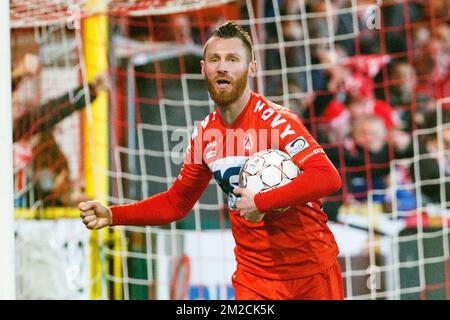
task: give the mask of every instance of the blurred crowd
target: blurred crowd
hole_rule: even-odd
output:
[[[245,1],[241,1],[238,16],[229,10],[227,15],[208,25],[210,30],[202,33],[192,17],[179,15],[171,19],[158,18],[155,24],[171,26],[156,39],[151,34],[135,32],[144,40],[169,41],[186,44],[195,43],[201,45],[204,35],[226,19],[247,20],[255,17],[255,12],[260,13],[258,23],[243,25],[252,34],[264,88],[254,88],[272,100],[293,110],[323,146],[331,159],[342,174],[344,185],[340,192],[326,199],[325,208],[331,219],[335,219],[342,204],[366,203],[369,190],[385,190],[370,197],[387,212],[392,211],[393,199],[388,187],[396,185],[396,210],[413,211],[419,205],[440,204],[445,179],[429,181],[450,174],[450,166],[445,157],[441,157],[445,143],[438,143],[437,134],[419,136],[419,145],[414,150],[413,131],[420,129],[436,127],[437,104],[440,99],[450,97],[450,2],[443,0],[428,1],[422,0],[332,0],[328,1],[310,0],[268,0],[255,3],[251,10]],[[409,158],[422,153],[418,170],[413,162],[394,165],[395,176],[391,169],[392,160]],[[450,104],[443,104],[443,122],[447,123]],[[417,203],[416,189],[421,191],[421,204]],[[420,180],[420,188],[413,184]],[[450,195],[450,187],[445,189]]]
[[[406,186],[397,192],[397,210],[414,210],[418,204],[414,182],[450,176],[450,156],[440,149],[450,146],[450,130],[443,126],[442,130],[419,136],[419,146],[414,146],[413,131],[433,127],[438,123],[437,101],[450,96],[450,2],[446,0],[359,0],[355,1],[347,0],[268,0],[254,2],[254,8],[249,8],[246,1],[238,1],[237,6],[227,5],[215,12],[208,11],[208,21],[203,24],[198,19],[198,14],[183,14],[138,18],[124,28],[120,25],[124,21],[119,19],[117,25],[124,37],[143,43],[166,42],[186,45],[195,44],[201,45],[213,28],[227,19],[240,20],[253,37],[264,87],[256,89],[274,101],[292,109],[302,120],[322,145],[342,175],[344,186],[340,192],[325,199],[326,212],[335,219],[342,204],[368,201],[368,190],[387,190],[393,183]],[[449,183],[442,179],[433,183],[426,183],[420,188],[422,205],[441,203],[447,191],[446,202],[450,200],[450,186],[442,193],[440,189]],[[30,137],[16,141],[21,159],[34,159],[39,168],[49,167],[35,158],[32,151],[44,147]],[[33,74],[38,71],[37,62],[25,56],[23,63],[17,64],[13,74]],[[51,148],[52,135],[50,126],[38,134],[53,154],[52,158],[62,158],[56,144]],[[67,185],[65,159],[58,166],[52,165],[58,172],[53,173],[53,184]],[[395,166],[396,174],[392,178],[391,161],[397,159],[409,159],[419,152],[425,156],[419,158],[418,166],[413,163]],[[372,197],[388,212],[392,207],[392,196],[388,192]],[[442,123],[450,122],[449,103],[443,105]],[[63,201],[61,196],[56,197],[62,205],[74,203],[79,193],[73,192],[72,200]],[[43,169],[34,178],[44,186]],[[250,18],[259,18],[255,24],[245,24]],[[15,100],[15,109],[22,110],[21,102]],[[17,85],[19,76],[12,81]],[[24,112],[16,111],[16,117]],[[84,106],[84,98],[79,103]],[[96,92],[94,85],[91,94]]]
[[[331,219],[335,218],[342,203],[367,202],[369,190],[385,190],[385,194],[376,192],[371,196],[373,201],[380,203],[384,212],[392,209],[392,196],[389,191],[389,187],[396,184],[396,209],[403,211],[414,210],[417,205],[415,181],[442,178],[442,172],[450,176],[450,166],[445,158],[439,159],[437,134],[419,136],[420,148],[415,152],[423,154],[418,171],[412,163],[393,166],[396,175],[392,177],[391,160],[411,158],[414,154],[413,130],[436,127],[437,101],[450,96],[450,3],[444,0],[432,1],[372,1],[368,0],[358,1],[357,13],[348,10],[355,3],[346,0],[326,1],[305,1],[303,9],[300,1],[278,1],[280,11],[286,19],[282,23],[282,35],[278,34],[277,22],[267,25],[265,36],[269,43],[283,42],[284,50],[273,50],[266,53],[266,69],[280,69],[280,54],[286,54],[286,68],[294,71],[286,73],[290,98],[289,107],[296,112],[326,149],[328,154],[341,173],[345,184],[339,193],[329,198],[325,205]],[[427,180],[419,189],[421,193],[421,205],[438,204],[442,201],[450,202],[450,188],[445,188],[448,196],[442,200],[440,189],[444,187],[442,180],[430,184]],[[283,80],[279,75],[269,79],[266,90],[269,95],[282,96]],[[266,1],[266,17],[276,17],[272,1]],[[443,123],[449,122],[450,104],[443,104]],[[311,13],[311,18],[306,20],[299,19],[304,11]],[[439,172],[440,164],[444,165],[445,170]],[[444,134],[444,146],[448,136]],[[282,105],[286,100],[280,99]],[[309,75],[307,65],[311,71]]]

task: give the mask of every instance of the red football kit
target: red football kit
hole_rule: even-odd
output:
[[[238,271],[274,281],[282,281],[307,277],[334,270],[337,262],[338,248],[333,235],[326,223],[328,218],[321,208],[321,198],[338,190],[342,184],[339,175],[322,148],[309,133],[296,115],[287,109],[268,101],[252,91],[251,96],[243,110],[231,126],[225,123],[218,108],[207,116],[194,131],[180,174],[169,190],[136,203],[111,207],[113,218],[113,225],[163,225],[180,219],[188,214],[207,186],[212,176],[221,188],[228,196],[229,214],[232,233],[236,243],[235,252]],[[239,185],[239,173],[246,160],[254,153],[266,149],[278,149],[289,154],[302,172],[298,177],[288,184],[273,190],[255,195],[255,203],[259,211],[267,213],[260,222],[250,222],[241,217],[238,210],[233,209],[237,199],[232,191]],[[253,296],[236,293],[237,298],[256,298]],[[272,210],[289,207],[287,211],[280,213]],[[232,284],[239,285],[234,274]],[[258,295],[264,300],[265,295]]]

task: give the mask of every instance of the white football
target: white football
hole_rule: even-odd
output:
[[[241,169],[239,183],[240,187],[248,189],[256,193],[269,191],[289,183],[301,173],[298,167],[294,163],[288,154],[279,150],[271,149],[255,153],[249,158]]]

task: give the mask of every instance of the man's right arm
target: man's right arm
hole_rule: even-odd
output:
[[[96,230],[107,226],[120,225],[145,225],[154,226],[167,224],[183,218],[188,214],[208,185],[210,179],[205,179],[200,183],[194,186],[187,185],[177,179],[173,185],[166,191],[135,203],[123,205],[115,205],[108,208],[104,206],[97,201],[89,201],[80,203],[79,207],[80,211],[80,216],[88,229]]]
[[[131,204],[114,206],[110,207],[112,214],[112,225],[164,225],[183,218],[187,215],[198,200],[206,188],[210,179],[204,179],[201,183],[194,186],[187,185],[177,179],[173,185],[166,191],[153,196],[141,201]]]
[[[183,218],[187,215],[198,200],[208,185],[212,175],[211,171],[203,161],[203,144],[200,135],[194,133],[189,147],[186,153],[183,166],[179,175],[172,186],[168,190],[136,203],[111,207],[112,219],[112,225],[164,225]]]
[[[84,223],[88,229],[96,230],[111,225],[120,225],[155,226],[167,224],[185,217],[196,203],[208,185],[212,175],[211,171],[203,161],[203,143],[197,129],[197,133],[192,135],[190,146],[187,150],[183,165],[180,174],[171,187],[167,191],[159,193],[144,200],[134,203],[123,205],[112,206],[108,208],[104,206],[97,201],[90,201],[79,203],[80,215]]]
[[[162,225],[181,219],[187,215],[198,200],[208,185],[211,178],[212,174],[207,165],[202,160],[203,148],[201,138],[193,139],[197,135],[193,135],[190,145],[186,154],[183,166],[179,175],[172,186],[167,191],[160,193],[141,201],[135,203],[123,205],[116,205],[109,208],[102,205],[97,201],[88,201],[79,204],[80,215],[87,228],[95,230],[111,225],[147,225],[151,226]]]

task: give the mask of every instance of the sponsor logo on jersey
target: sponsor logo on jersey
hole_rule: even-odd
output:
[[[285,148],[288,154],[292,157],[305,149],[309,146],[309,144],[303,136],[300,136],[288,144],[287,144]]]
[[[206,145],[205,150],[205,159],[207,160],[217,155],[216,148],[217,144],[216,140],[213,140]],[[211,150],[208,150],[209,149]]]
[[[207,152],[206,151],[205,159],[207,160],[214,157],[216,154],[216,150],[212,150]]]
[[[277,128],[282,124],[286,124],[282,130],[282,133],[280,134],[280,138],[283,139],[287,136],[292,135],[296,133],[291,126],[275,109],[270,106],[266,106],[266,104],[259,99],[255,105],[254,113],[262,112],[260,116],[262,120],[267,121],[275,115],[272,120],[270,124],[272,128]]]
[[[244,140],[244,146],[245,150],[249,151],[252,150],[254,144],[254,140],[252,135],[251,134],[247,134]]]
[[[222,190],[229,196],[235,188],[239,186],[239,174],[242,167],[248,158],[243,156],[233,156],[235,157],[230,157],[218,159],[207,165],[213,173],[214,178]]]
[[[313,156],[320,153],[326,154],[324,150],[320,148],[321,149],[316,149],[311,152],[310,153],[306,155],[300,160],[299,161],[300,164],[304,162],[312,156]]]

